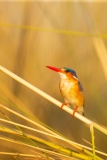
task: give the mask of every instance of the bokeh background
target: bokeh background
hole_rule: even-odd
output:
[[[106,128],[107,128],[107,46],[106,48],[107,42],[107,3],[102,1],[94,2],[84,1],[38,1],[0,1],[0,65],[1,65],[19,76],[58,100],[63,102],[59,89],[59,81],[60,79],[58,74],[44,67],[47,65],[58,67],[69,67],[75,70],[84,88],[85,102],[85,116],[91,120]],[[91,143],[90,128],[83,123],[57,107],[53,104],[32,91],[3,73],[0,71],[0,96],[6,100],[15,104],[30,114],[34,115],[49,126],[61,133],[65,136],[78,143],[87,144],[82,140],[85,139]],[[105,152],[107,152],[107,137],[99,132],[95,130],[95,142],[96,146]],[[21,119],[9,115],[10,117],[15,119],[15,121],[21,123]],[[1,100],[0,100],[1,105],[5,103]]]

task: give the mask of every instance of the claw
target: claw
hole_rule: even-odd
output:
[[[72,116],[74,117],[75,112],[77,112],[78,106],[76,106],[75,110],[73,112]]]
[[[61,107],[60,108],[62,109],[64,105],[67,105],[67,103],[62,103]]]

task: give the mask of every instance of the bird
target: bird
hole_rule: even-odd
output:
[[[60,77],[59,89],[60,89],[61,94],[64,99],[64,103],[62,103],[61,107],[62,109],[64,105],[65,105],[74,109],[72,116],[76,115],[75,114],[75,112],[77,112],[82,115],[84,116],[84,100],[85,102],[84,97],[83,88],[79,80],[78,79],[76,72],[72,69],[67,67],[59,68],[54,67],[50,66],[45,66],[48,68],[54,71],[59,73]]]

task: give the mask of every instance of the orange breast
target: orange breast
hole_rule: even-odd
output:
[[[68,78],[64,80],[61,80],[60,83],[60,91],[62,95],[66,102],[75,107],[75,106],[82,107],[83,107],[84,103],[84,97],[83,93],[80,89],[79,85],[78,84],[78,79],[75,79],[73,76]]]

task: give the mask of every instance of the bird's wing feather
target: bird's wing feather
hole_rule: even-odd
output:
[[[78,83],[80,91],[84,92],[83,91],[83,88],[79,80]]]

